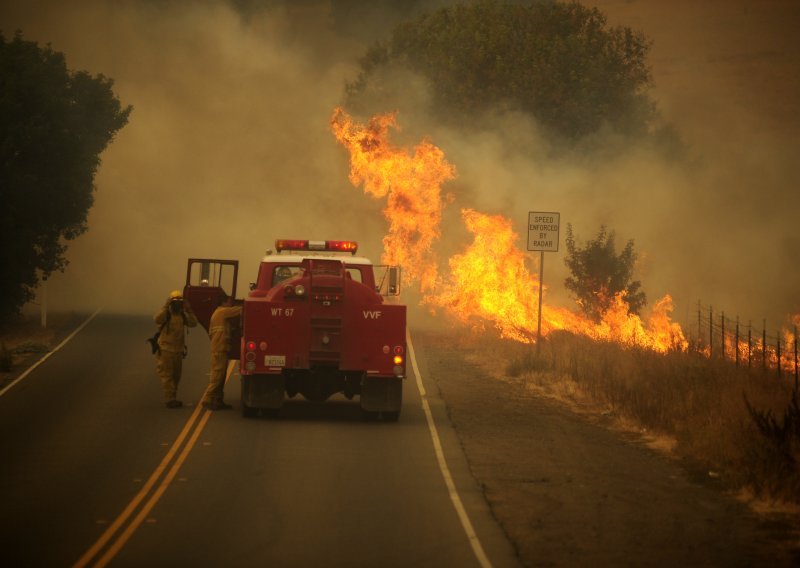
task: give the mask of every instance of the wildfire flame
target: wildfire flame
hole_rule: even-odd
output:
[[[441,185],[455,177],[455,168],[446,161],[442,151],[425,139],[416,146],[412,155],[388,142],[389,129],[397,124],[395,114],[377,115],[365,125],[356,124],[346,112],[337,107],[331,120],[331,127],[336,137],[350,152],[350,181],[356,187],[363,184],[365,192],[377,197],[388,197],[384,214],[389,222],[389,233],[384,239],[384,262],[403,265],[405,275],[419,282],[424,304],[443,309],[460,321],[482,329],[488,321],[499,330],[501,336],[528,343],[535,341],[538,324],[538,304],[539,282],[526,268],[526,254],[516,247],[518,237],[513,230],[511,221],[500,215],[487,215],[471,209],[462,209],[463,222],[473,235],[473,243],[449,260],[449,274],[437,280],[436,258],[431,247],[439,237],[443,203]],[[637,315],[630,313],[624,294],[617,294],[599,323],[564,308],[542,305],[541,334],[561,329],[600,339],[644,347],[662,352],[672,349],[686,349],[687,342],[679,325],[671,321],[672,299],[667,295],[656,303],[646,325]]]
[[[461,321],[470,323],[475,327],[481,327],[484,321],[493,321],[503,337],[530,343],[536,330],[536,313],[531,308],[537,309],[538,280],[530,275],[525,265],[525,255],[514,247],[516,236],[508,219],[498,215],[494,216],[486,215],[470,209],[464,209],[461,213],[466,227],[474,236],[474,241],[463,254],[453,256],[449,261],[450,273],[438,293],[429,295],[423,300],[428,304],[445,308]]]
[[[474,241],[463,254],[456,255],[449,260],[450,271],[439,293],[427,295],[424,301],[431,305],[444,308],[462,322],[481,328],[485,321],[493,322],[501,336],[523,342],[535,341],[538,324],[538,278],[530,274],[525,263],[526,255],[515,246],[518,238],[509,219],[499,215],[488,215],[469,209],[463,209],[462,214],[466,227],[474,236]],[[623,292],[615,297],[599,323],[565,309],[546,305],[542,306],[541,329],[543,336],[557,328],[603,340],[644,347],[662,352],[672,349],[685,349],[688,345],[680,325],[671,321],[669,315],[672,310],[672,298],[667,295],[655,304],[646,326],[636,314],[631,314]]]
[[[351,170],[349,178],[354,187],[363,184],[365,192],[377,198],[388,196],[384,214],[389,223],[389,231],[383,240],[384,248],[383,263],[403,266],[404,274],[410,281],[418,281],[422,292],[434,289],[437,277],[437,263],[431,246],[440,237],[440,224],[444,205],[441,195],[441,185],[455,176],[455,168],[445,160],[444,153],[426,139],[415,147],[413,154],[393,146],[388,140],[389,129],[396,126],[396,114],[375,115],[366,125],[356,124],[342,108],[336,108],[331,121],[331,128],[338,141],[349,150]]]

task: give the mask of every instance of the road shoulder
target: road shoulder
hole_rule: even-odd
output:
[[[460,440],[470,468],[493,513],[513,543],[524,565],[711,565],[744,566],[758,565],[795,566],[790,547],[792,536],[791,527],[774,516],[760,516],[713,485],[713,480],[703,479],[649,446],[641,436],[612,430],[537,394],[520,381],[500,381],[469,361],[465,351],[454,338],[442,333],[415,333],[419,343],[425,345],[430,379],[437,385],[446,404],[447,414]]]

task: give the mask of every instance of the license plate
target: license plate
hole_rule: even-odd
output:
[[[265,361],[264,365],[270,367],[278,367],[276,366],[284,367],[286,363],[285,362],[285,355],[265,355]]]

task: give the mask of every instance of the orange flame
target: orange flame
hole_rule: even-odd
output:
[[[524,342],[534,342],[538,325],[538,279],[529,273],[525,264],[526,255],[515,246],[519,236],[513,231],[511,221],[499,215],[486,215],[470,209],[463,209],[462,214],[466,227],[474,236],[474,240],[464,253],[452,257],[449,262],[450,272],[440,291],[425,298],[425,303],[446,309],[459,320],[480,329],[484,321],[493,322],[502,336]],[[688,345],[680,326],[669,319],[673,300],[667,295],[656,303],[646,326],[636,314],[631,314],[623,292],[614,297],[609,308],[598,323],[562,308],[543,305],[541,330],[544,336],[556,328],[586,335],[598,340],[613,341],[629,345],[636,345],[661,352],[673,349],[685,349]]]
[[[441,185],[455,176],[455,168],[445,160],[443,152],[425,139],[415,147],[413,155],[390,144],[388,140],[389,128],[396,126],[395,114],[378,115],[371,118],[367,125],[357,125],[343,109],[336,108],[331,121],[331,127],[338,141],[350,151],[350,181],[355,187],[363,183],[364,191],[377,198],[388,196],[384,214],[390,225],[388,234],[384,238],[383,263],[402,266],[406,277],[412,281],[418,281],[422,292],[434,288],[437,276],[437,264],[431,245],[440,237],[440,225],[444,203],[441,197]]]
[[[377,197],[388,196],[384,213],[390,225],[389,233],[384,239],[384,262],[403,265],[405,275],[419,282],[426,305],[443,309],[458,320],[481,330],[490,322],[504,337],[527,343],[536,341],[539,281],[526,268],[526,255],[516,247],[517,236],[510,220],[499,215],[487,215],[468,208],[461,211],[466,228],[473,234],[473,244],[449,260],[449,274],[437,284],[437,270],[432,245],[438,239],[443,206],[441,184],[455,177],[455,169],[445,160],[443,152],[427,140],[419,144],[412,155],[391,145],[388,140],[389,128],[395,126],[395,114],[376,115],[366,126],[355,124],[347,113],[337,107],[331,120],[331,127],[338,141],[350,151],[350,181],[355,186],[363,184],[365,192]],[[688,344],[679,325],[671,321],[672,299],[668,295],[656,302],[646,326],[637,315],[630,313],[624,294],[617,294],[599,323],[564,308],[542,305],[541,334],[561,329],[603,340],[644,347],[662,352],[672,349],[685,349]]]
[[[424,298],[428,304],[445,308],[462,322],[471,322],[473,327],[481,327],[483,321],[492,321],[499,330],[501,336],[527,342],[532,340],[532,333],[536,328],[537,293],[538,281],[529,274],[525,265],[525,256],[513,246],[516,236],[512,229],[510,221],[501,216],[485,215],[470,209],[463,209],[462,216],[467,228],[475,236],[472,245],[462,254],[453,256],[449,261],[450,273],[439,293]]]

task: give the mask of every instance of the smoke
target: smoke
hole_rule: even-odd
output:
[[[361,241],[364,252],[378,258],[384,229],[379,207],[354,193],[347,180],[347,158],[328,130],[330,114],[342,95],[345,77],[353,74],[362,46],[331,34],[325,9],[270,2],[267,8],[249,11],[246,18],[225,2],[33,2],[0,8],[5,34],[21,29],[25,38],[66,53],[68,67],[110,76],[121,102],[135,106],[130,120],[102,156],[95,202],[88,219],[89,231],[69,245],[67,272],[50,277],[48,295],[50,306],[83,309],[104,305],[108,310],[153,312],[172,289],[182,288],[188,257],[240,259],[240,293],[256,273],[258,261],[277,238],[353,238]]]
[[[619,250],[631,238],[640,257],[636,278],[641,280],[651,305],[667,293],[675,299],[674,317],[693,330],[699,302],[759,327],[764,317],[772,330],[786,322],[787,315],[800,312],[800,241],[796,220],[800,205],[800,166],[795,158],[800,140],[800,79],[795,71],[800,63],[800,42],[793,28],[800,19],[800,5],[789,0],[764,3],[718,1],[662,3],[654,0],[591,2],[608,14],[609,24],[638,28],[654,41],[651,56],[655,85],[652,91],[666,123],[672,125],[686,146],[679,157],[655,145],[617,150],[621,141],[612,135],[599,135],[593,143],[610,150],[596,154],[555,152],[532,119],[520,114],[500,114],[481,123],[449,130],[431,122],[423,107],[398,115],[406,140],[428,136],[457,168],[459,178],[444,188],[456,196],[444,214],[441,248],[445,259],[468,244],[458,212],[462,206],[512,218],[524,249],[528,211],[560,211],[563,241],[560,253],[545,253],[544,280],[551,304],[572,305],[562,282],[565,278],[563,228],[570,222],[580,242],[596,237],[601,224],[616,232]],[[406,86],[391,103],[408,108],[407,101],[426,101],[425,83],[409,81],[400,70],[396,84]],[[530,256],[534,270],[539,254]]]
[[[608,14],[610,24],[640,28],[653,42],[651,57],[655,87],[653,93],[666,120],[674,124],[687,144],[690,163],[676,164],[645,155],[628,157],[615,173],[606,169],[617,188],[640,194],[641,208],[622,207],[617,216],[622,221],[614,224],[621,236],[635,238],[638,250],[646,253],[642,280],[653,301],[656,288],[673,293],[677,316],[693,325],[698,299],[733,318],[738,314],[744,323],[750,320],[760,328],[762,317],[773,330],[785,322],[786,315],[800,312],[800,253],[797,218],[800,207],[800,166],[795,158],[800,140],[800,78],[795,71],[800,63],[800,39],[796,34],[800,5],[790,0],[729,2],[717,0],[669,2],[597,0],[593,3]]]
[[[328,129],[331,113],[342,101],[344,82],[355,78],[366,43],[342,32],[341,17],[328,2],[250,2],[247,11],[224,2],[89,1],[65,3],[43,0],[0,7],[4,34],[20,28],[25,38],[49,44],[66,54],[69,67],[112,76],[121,102],[135,106],[130,121],[103,155],[88,232],[70,244],[68,272],[51,277],[47,296],[54,306],[90,309],[100,304],[115,310],[153,312],[170,290],[182,287],[187,257],[240,259],[240,282],[254,279],[258,261],[275,238],[356,238],[364,253],[377,261],[386,229],[381,202],[368,198],[348,182],[348,157]],[[639,275],[651,304],[668,292],[675,299],[675,317],[686,325],[694,321],[698,301],[759,324],[763,316],[776,327],[787,314],[800,312],[800,240],[795,219],[800,208],[798,150],[800,41],[794,33],[800,9],[792,0],[761,2],[622,0],[591,1],[608,15],[610,24],[637,28],[652,40],[654,93],[665,120],[674,125],[687,145],[687,160],[675,161],[645,147],[597,160],[577,153],[555,157],[535,123],[525,116],[504,114],[464,131],[442,128],[425,113],[425,81],[404,76],[397,82],[413,89],[405,100],[419,106],[417,112],[399,114],[395,143],[413,145],[425,137],[443,150],[459,177],[442,188],[454,197],[445,210],[438,252],[442,263],[470,242],[458,210],[466,207],[511,218],[525,248],[527,211],[561,211],[562,251],[545,254],[544,279],[551,304],[571,305],[565,289],[563,226],[571,222],[579,241],[595,237],[601,223],[616,231],[619,247],[632,238],[640,255]],[[533,271],[539,255],[531,255]]]

